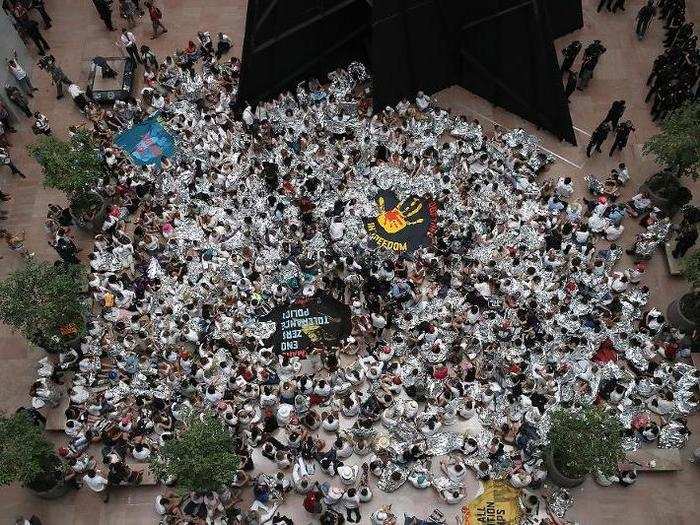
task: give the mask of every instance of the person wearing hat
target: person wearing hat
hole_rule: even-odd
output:
[[[370,515],[370,521],[372,525],[391,525],[396,523],[396,518],[391,512],[391,505],[388,505],[377,510]]]
[[[360,468],[358,465],[351,465],[353,466],[343,464],[337,468],[337,473],[339,477],[342,484],[347,486],[354,485],[356,481],[359,474]]]
[[[326,506],[331,507],[339,503],[342,499],[344,494],[344,490],[334,485],[330,485],[325,494],[323,498],[323,502]]]

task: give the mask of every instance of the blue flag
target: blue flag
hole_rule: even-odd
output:
[[[154,115],[117,136],[115,143],[121,148],[128,153],[134,163],[138,165],[160,164],[160,160],[162,156],[170,157],[174,153],[175,147],[175,142],[172,136],[161,124],[158,120],[157,116]]]

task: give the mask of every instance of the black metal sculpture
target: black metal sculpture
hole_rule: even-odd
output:
[[[477,2],[458,0],[384,0],[377,2],[366,0],[250,0],[247,15],[240,99],[251,103],[271,97],[309,77],[324,78],[326,73],[356,59],[365,62],[372,69],[374,106],[379,109],[415,95],[418,90],[432,93],[456,84],[550,131],[560,138],[575,144],[575,135],[560,76],[549,17],[551,0],[493,0]],[[557,0],[557,32],[576,27],[580,16],[580,0]]]

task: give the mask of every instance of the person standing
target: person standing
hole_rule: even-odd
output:
[[[644,38],[650,24],[656,13],[656,9],[654,5],[654,0],[648,0],[648,3],[641,8],[636,17],[637,22],[635,31],[639,40]]]
[[[37,11],[41,17],[44,24],[44,29],[48,29],[52,27],[52,20],[46,10],[44,0],[32,0],[31,7]]]
[[[100,17],[103,21],[106,27],[110,31],[114,31],[115,29],[112,22],[112,16],[111,1],[105,0],[93,0],[96,9]]]
[[[76,254],[80,251],[73,240],[69,237],[62,228],[56,233],[55,241],[53,243],[49,243],[55,250],[64,262],[71,264],[79,264],[80,262]]]
[[[586,57],[583,61],[578,76],[578,84],[577,89],[581,91],[585,89],[592,78],[596,63],[594,59],[590,57]]]
[[[167,33],[168,31],[162,23],[162,19],[163,15],[161,10],[157,7],[153,5],[151,1],[145,3],[146,7],[147,7],[149,12],[149,16],[151,20],[153,29],[153,35],[150,39],[155,39],[159,36],[158,31],[159,28],[163,30],[161,34]]]
[[[136,24],[136,18],[138,14],[137,8],[131,0],[120,0],[120,9],[121,15],[125,18],[128,23],[130,28],[133,28]]]
[[[232,43],[230,39],[225,33],[219,32],[218,36],[218,40],[216,54],[216,58],[219,59],[225,54],[229,52],[232,46]]]
[[[561,69],[562,74],[566,71],[570,71],[577,57],[581,50],[582,46],[581,41],[575,40],[565,47],[562,52],[563,54],[563,59]]]
[[[567,102],[570,102],[570,97],[576,89],[578,80],[578,76],[576,72],[569,70],[568,73],[567,82],[565,88],[565,95],[567,99]]]
[[[33,97],[33,91],[39,90],[33,86],[24,68],[19,64],[16,50],[13,50],[13,58],[8,59],[6,60],[8,68],[19,84],[24,90],[29,97]]]
[[[614,15],[618,10],[625,11],[625,6],[624,8],[625,0],[614,0],[611,10],[611,11]]]
[[[613,102],[603,122],[610,122],[613,130],[616,130],[620,119],[623,115],[625,111],[626,107],[626,102],[623,100],[618,100]]]
[[[607,138],[610,132],[610,125],[606,122],[602,122],[596,129],[593,133],[590,140],[586,150],[587,157],[590,157],[593,149],[600,153],[602,152],[601,147]]]
[[[50,60],[47,64],[46,68],[51,76],[52,82],[56,88],[56,98],[60,100],[63,96],[63,84],[69,85],[73,83],[72,82],[63,71],[61,67],[56,64],[54,60]]]
[[[4,165],[9,167],[13,175],[17,175],[22,178],[27,178],[13,163],[9,153],[5,148],[0,147],[0,165]]]
[[[590,44],[588,45],[584,51],[584,58],[589,57],[595,57],[596,61],[602,54],[604,54],[607,50],[600,40],[595,40]]]
[[[600,0],[599,4],[597,8],[597,12],[600,12],[603,8],[604,7],[610,12],[612,8],[612,5],[614,0]]]
[[[612,156],[616,150],[622,151],[626,147],[630,133],[635,129],[631,121],[627,120],[622,123],[617,127],[615,140],[608,156]]]
[[[26,99],[22,93],[17,87],[6,84],[5,86],[5,90],[8,97],[27,117],[32,117],[32,113],[29,108],[28,103]]]
[[[49,122],[47,117],[43,114],[37,111],[34,114],[35,123],[32,126],[32,130],[36,135],[43,134],[49,136],[52,134]]]
[[[39,29],[38,23],[31,19],[27,18],[22,21],[22,26],[24,30],[31,40],[33,41],[37,48],[39,55],[44,55],[46,51],[50,49],[50,45],[48,43],[43,37]]]
[[[131,58],[138,63],[142,63],[142,60],[139,54],[137,44],[135,37],[133,33],[126,30],[126,28],[122,28],[120,39],[121,43]]]
[[[7,131],[11,133],[16,133],[17,131],[13,125],[11,121],[10,114],[5,105],[0,100],[0,122]]]
[[[691,226],[684,229],[678,234],[675,248],[672,252],[673,257],[676,259],[683,258],[689,249],[693,247],[697,241],[699,235],[697,227]]]

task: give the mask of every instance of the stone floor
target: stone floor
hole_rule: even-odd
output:
[[[581,195],[585,190],[583,178],[586,174],[605,175],[619,162],[627,162],[633,177],[623,195],[632,196],[642,180],[655,170],[653,160],[641,156],[641,144],[656,131],[643,100],[643,85],[652,62],[660,50],[661,24],[654,22],[645,41],[637,43],[632,22],[643,0],[628,0],[626,12],[615,15],[594,12],[598,0],[584,0],[585,28],[556,42],[558,51],[575,38],[587,42],[600,38],[608,48],[587,91],[573,94],[570,107],[580,146],[573,147],[542,131],[543,146],[559,157],[549,176],[567,173],[577,181]],[[700,505],[697,487],[700,481],[700,468],[688,462],[682,472],[665,474],[651,473],[642,475],[635,487],[602,489],[590,481],[573,491],[575,506],[566,517],[588,524],[678,525],[696,523]],[[116,491],[107,506],[87,491],[79,491],[53,503],[40,500],[16,486],[0,488],[0,523],[12,523],[17,513],[36,513],[46,525],[137,525],[153,523],[152,501],[158,489],[145,487]],[[70,77],[84,85],[88,75],[88,61],[95,55],[111,56],[120,53],[115,45],[119,33],[106,31],[90,0],[45,0],[55,24],[45,34],[59,63]],[[161,57],[195,38],[197,30],[224,31],[235,41],[233,53],[240,54],[245,20],[246,0],[159,0],[169,32],[152,42],[150,22],[142,19],[133,31],[140,42],[150,46]],[[17,134],[11,136],[11,151],[16,164],[26,173],[27,179],[13,178],[6,169],[0,173],[0,187],[14,198],[3,206],[10,216],[3,226],[12,231],[26,231],[28,248],[40,259],[53,260],[56,255],[46,243],[43,226],[47,203],[64,201],[59,193],[42,188],[39,166],[27,156],[24,146],[33,140],[28,121],[23,118]],[[4,365],[0,370],[0,409],[11,410],[28,401],[27,391],[34,377],[35,363],[42,356],[17,335],[0,326],[0,354]],[[624,98],[629,106],[625,117],[633,120],[636,130],[626,151],[611,160],[606,154],[587,160],[584,149],[591,132],[605,114],[612,100]],[[488,130],[490,122],[536,131],[532,125],[455,86],[436,95],[437,100],[456,111],[478,117]],[[48,76],[34,65],[30,75],[40,90],[30,106],[47,115],[57,136],[64,136],[66,127],[82,120],[70,99],[57,100]],[[689,287],[682,279],[669,277],[663,255],[659,252],[652,261],[645,280],[652,290],[652,303],[664,307]],[[435,506],[434,495],[406,489],[390,496],[394,510],[426,513]],[[0,278],[22,262],[3,245],[0,249]],[[694,447],[700,446],[698,417],[690,421],[695,433],[682,455],[687,458]],[[700,2],[689,1],[689,16],[700,26]],[[624,242],[629,245],[639,227],[628,219]],[[693,187],[696,202],[700,200],[700,184]],[[89,238],[78,234],[81,245],[88,247]]]

